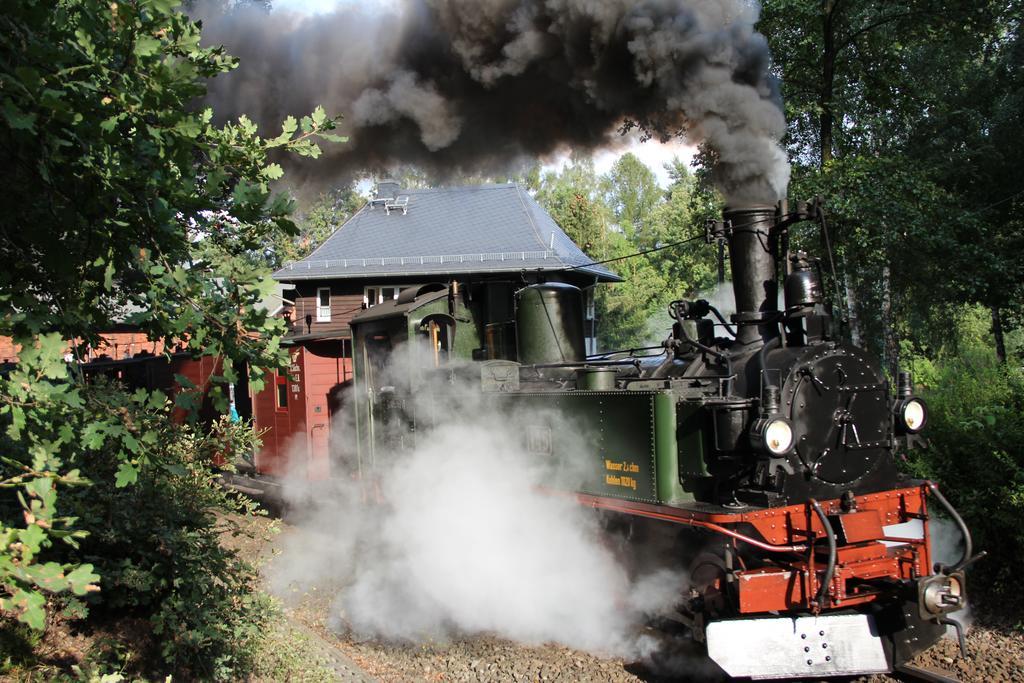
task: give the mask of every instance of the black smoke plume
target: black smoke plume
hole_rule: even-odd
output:
[[[396,7],[342,5],[333,13],[309,17],[244,9],[205,17],[206,42],[222,44],[242,61],[238,71],[213,81],[208,99],[220,116],[250,115],[271,135],[285,116],[306,114],[318,104],[345,117],[342,127],[351,142],[331,147],[319,162],[290,169],[297,182],[331,181],[411,163],[435,175],[499,173],[523,161],[570,149],[589,151],[614,144],[623,129],[634,127],[661,139],[684,134],[691,143],[707,142],[716,160],[715,182],[731,202],[773,202],[784,194],[790,170],[778,142],[786,129],[777,90],[770,74],[766,39],[754,30],[759,8],[745,0],[408,0]]]

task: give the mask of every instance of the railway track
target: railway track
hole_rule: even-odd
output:
[[[892,676],[907,683],[960,683],[960,679],[949,673],[933,667],[924,667],[906,664],[896,668]]]

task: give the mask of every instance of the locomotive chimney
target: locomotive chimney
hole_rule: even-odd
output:
[[[728,231],[729,253],[736,306],[736,314],[732,317],[738,326],[738,342],[745,344],[768,340],[778,334],[774,319],[778,309],[777,297],[778,287],[776,268],[777,237],[773,228],[776,221],[776,207],[769,205],[753,205],[738,207],[726,207],[722,214]]]

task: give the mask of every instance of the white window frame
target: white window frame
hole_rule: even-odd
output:
[[[393,300],[397,299],[401,291],[409,287],[409,285],[386,284],[382,285],[370,285],[364,287],[364,295],[363,299],[364,305],[368,308],[384,302],[383,293],[383,289],[392,289],[392,295],[389,300]],[[373,293],[373,301],[371,301],[371,290]]]
[[[331,287],[319,287],[316,291],[316,322],[330,322],[331,318]],[[327,291],[327,306],[322,305],[321,293]]]

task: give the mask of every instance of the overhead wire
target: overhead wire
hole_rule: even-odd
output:
[[[704,238],[703,234],[668,244],[655,247],[626,255],[591,262],[570,267],[568,270],[573,270],[624,260],[675,247]]]
[[[569,267],[567,270],[574,270],[628,259],[659,251],[676,247],[701,239],[705,239],[705,234],[698,234],[686,239],[671,243],[654,247],[633,253],[617,257],[590,262]],[[732,229],[745,227],[757,224],[763,221],[754,220],[747,223],[731,225]]]

